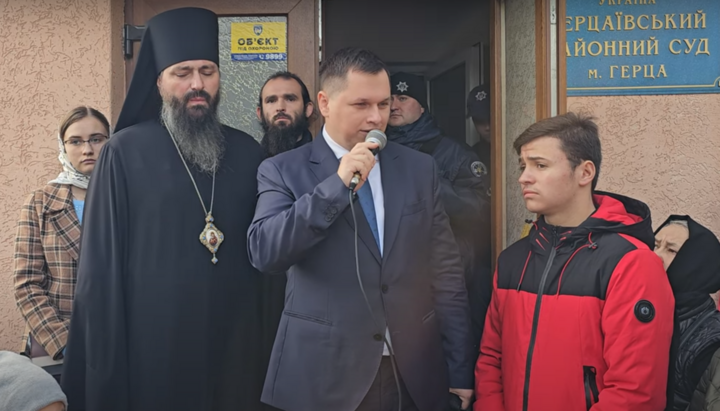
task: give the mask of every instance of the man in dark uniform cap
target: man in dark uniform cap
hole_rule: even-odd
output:
[[[249,135],[221,124],[217,117],[220,89],[217,15],[205,9],[184,8],[161,13],[148,22],[132,81],[111,142],[103,148],[88,191],[77,284],[62,382],[71,411],[144,411],[177,410],[210,411],[261,409],[260,393],[266,370],[260,358],[260,274],[248,263],[246,234],[255,210],[257,189],[256,170],[264,156],[260,145]]]
[[[392,106],[387,131],[387,139],[431,155],[435,159],[440,177],[442,203],[449,217],[452,230],[463,261],[471,313],[475,352],[479,354],[479,345],[491,289],[490,274],[490,248],[489,244],[490,218],[489,201],[487,197],[489,182],[481,163],[468,147],[464,147],[451,138],[444,136],[427,110],[426,88],[424,79],[417,75],[401,72],[391,75]]]
[[[490,149],[491,136],[490,131],[490,91],[488,85],[481,85],[472,89],[468,95],[466,104],[467,110],[467,117],[471,117],[480,138],[479,142],[473,145],[473,150],[481,162],[486,174],[489,176],[489,171],[491,166],[490,161],[491,154]]]

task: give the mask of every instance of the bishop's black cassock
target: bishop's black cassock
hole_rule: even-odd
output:
[[[217,252],[218,264],[211,263],[212,255],[198,239],[205,226],[205,212],[169,133],[159,121],[161,102],[156,85],[157,76],[166,67],[186,60],[209,60],[218,63],[217,15],[204,9],[186,8],[162,13],[149,21],[141,48],[136,70],[114,134],[100,154],[87,195],[77,285],[61,385],[69,398],[69,410],[108,411],[249,411],[262,409],[260,395],[267,365],[262,353],[263,338],[261,276],[248,262],[246,233],[254,213],[257,191],[256,170],[264,155],[252,136],[224,126],[225,152],[216,175],[213,215],[218,228],[224,233],[224,241]],[[188,163],[206,207],[210,207],[212,176],[198,171]]]

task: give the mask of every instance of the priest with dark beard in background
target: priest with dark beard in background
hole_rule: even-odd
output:
[[[260,394],[267,368],[261,357],[261,275],[248,263],[246,232],[255,211],[257,189],[256,172],[264,156],[260,145],[249,135],[221,124],[217,116],[220,88],[217,14],[198,8],[181,8],[161,13],[148,21],[132,81],[112,139],[101,151],[87,194],[78,277],[62,380],[70,411],[156,411],[161,410],[228,411],[262,409]]]
[[[314,106],[307,88],[303,81],[295,74],[286,71],[282,71],[274,74],[267,79],[260,92],[257,110],[257,117],[265,133],[261,142],[261,144],[268,158],[301,146],[312,141],[312,134],[309,130],[310,122],[315,117]]]

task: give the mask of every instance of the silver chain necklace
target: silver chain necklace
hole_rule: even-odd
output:
[[[214,203],[215,183],[215,179],[216,169],[213,170],[213,177],[210,206],[209,211],[205,206],[204,202],[194,178],[188,166],[176,141],[170,130],[166,128],[188,173],[199,199],[206,216],[205,219],[206,224],[199,237],[200,242],[212,253],[213,257],[210,261],[215,265],[218,261],[216,254],[219,247],[224,241],[224,235],[214,224],[214,220],[212,213]]]

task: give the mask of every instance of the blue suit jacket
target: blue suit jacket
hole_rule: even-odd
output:
[[[461,261],[439,194],[439,183],[434,161],[430,156],[390,142],[379,155],[385,203],[384,256],[380,253],[359,203],[354,201],[359,233],[358,248],[361,276],[377,325],[373,321],[358,284],[355,265],[353,218],[347,189],[337,174],[339,161],[320,135],[310,144],[265,160],[258,170],[258,202],[254,219],[248,233],[248,246],[251,263],[263,273],[287,273],[286,303],[278,331],[262,396],[262,401],[285,410],[354,410],[360,404],[376,375],[382,357],[383,343],[380,337],[388,326],[400,373],[413,400],[421,411],[437,411],[447,406],[448,388],[472,388],[474,363],[471,345],[469,311]]]

